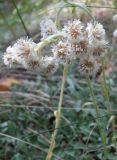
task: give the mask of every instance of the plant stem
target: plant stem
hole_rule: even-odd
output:
[[[55,147],[56,143],[56,138],[59,126],[60,126],[60,122],[61,114],[62,103],[64,90],[65,83],[67,75],[68,70],[67,63],[64,67],[63,74],[62,82],[60,96],[59,100],[58,109],[56,115],[56,120],[55,121],[56,125],[55,123],[55,128],[51,138],[51,141],[48,152],[46,159],[47,160],[51,160],[52,159],[53,151]]]
[[[15,0],[11,0],[17,12],[17,14],[19,18],[24,29],[28,37],[30,37],[30,35],[26,26],[23,20],[19,10],[16,4]]]
[[[35,49],[36,52],[40,53],[44,47],[51,43],[56,41],[61,37],[63,36],[62,31],[61,33],[55,34],[50,36],[37,44],[37,47]]]
[[[108,104],[107,109],[109,118],[111,118],[111,117],[113,113],[110,101],[109,92],[108,87],[106,81],[105,71],[104,67],[105,65],[104,66],[104,61],[102,58],[102,71],[103,79],[102,86],[103,88],[102,89],[104,94],[105,100],[106,100]],[[115,118],[116,117],[112,118],[112,123],[113,137],[115,137],[116,137],[115,124]],[[115,138],[113,140],[113,141],[115,145],[116,153],[117,155],[117,143]]]
[[[96,119],[97,126],[98,126],[102,141],[104,148],[104,160],[107,160],[108,154],[107,148],[106,145],[106,136],[102,127],[99,119]],[[87,76],[88,85],[89,87],[92,98],[96,112],[97,117],[100,117],[101,116],[100,113],[99,107],[97,103],[96,97],[95,97],[93,89],[89,76]]]
[[[111,107],[109,93],[108,88],[106,82],[105,71],[104,66],[104,62],[102,59],[102,72],[103,78],[102,87],[104,88],[102,88],[104,96],[108,103],[107,112],[108,110],[108,112],[109,117],[111,113],[112,115],[112,108]]]
[[[74,2],[70,0],[64,0],[65,3],[69,6],[70,4],[70,7],[77,7],[83,10],[84,11],[95,21],[95,19],[91,14],[89,9],[84,3],[80,3]]]

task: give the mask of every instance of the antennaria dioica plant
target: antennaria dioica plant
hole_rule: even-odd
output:
[[[103,67],[101,60],[105,55],[105,51],[108,43],[105,39],[105,31],[102,25],[94,20],[87,7],[83,4],[74,3],[73,1],[64,0],[64,3],[58,11],[55,22],[56,22],[56,26],[52,21],[47,19],[43,20],[40,24],[41,28],[42,40],[37,44],[30,39],[26,38],[22,38],[17,41],[13,46],[9,46],[6,51],[3,58],[5,64],[11,67],[19,64],[28,69],[34,70],[47,75],[54,73],[61,63],[64,67],[60,95],[59,99],[58,108],[55,112],[55,128],[51,140],[47,155],[46,160],[51,160],[52,158],[54,149],[56,145],[56,140],[58,129],[60,125],[62,103],[65,85],[66,80],[68,71],[68,65],[76,62],[74,61],[79,60],[79,69],[82,73],[86,75],[90,91],[95,108],[96,113],[97,117],[101,117],[99,106],[95,95],[93,90],[92,83],[89,77],[94,74],[98,71],[100,67]],[[70,22],[60,30],[57,28],[61,26],[59,20],[59,15],[63,8],[66,7],[74,8],[78,7],[87,13],[91,18],[92,22],[88,23],[86,27],[82,24],[80,20],[75,20]],[[100,119],[96,119],[96,123],[100,134],[104,149],[104,154],[103,159],[106,160],[108,157],[108,152],[106,144],[107,144],[106,135],[102,125]],[[44,47],[53,44],[52,46],[51,55],[44,55]],[[103,74],[104,80],[103,84],[105,96],[109,103],[109,98],[105,80],[104,69]],[[112,124],[114,127],[114,122],[112,119]],[[111,108],[110,106],[108,112],[110,112]],[[113,142],[116,143],[116,141]]]

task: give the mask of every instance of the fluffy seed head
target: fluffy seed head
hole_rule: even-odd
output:
[[[39,59],[35,60],[31,60],[27,63],[27,67],[24,67],[30,70],[39,71],[40,71],[40,63]]]
[[[90,23],[87,24],[86,31],[90,42],[91,42],[92,44],[93,40],[98,39],[96,40],[101,40],[105,39],[105,31],[102,24],[95,22],[94,24]]]
[[[63,32],[65,36],[66,37],[71,41],[77,40],[82,37],[81,36],[83,30],[83,26],[80,21],[81,20],[74,20],[73,22],[69,22],[68,25],[63,28]]]
[[[68,43],[60,41],[58,44],[53,47],[52,51],[55,58],[61,63],[67,63],[65,62],[70,63],[72,61],[73,57],[72,53],[71,55],[70,45],[69,47]]]
[[[41,20],[40,25],[41,31],[42,39],[44,39],[48,37],[50,35],[56,34],[58,31],[56,27],[54,22],[50,19],[46,18],[45,18]]]
[[[21,38],[17,40],[17,42],[11,47],[15,50],[14,53],[15,51],[18,55],[17,51],[18,52],[20,53],[18,54],[24,57],[28,57],[33,51],[34,53],[34,47],[36,47],[36,43],[33,42],[32,39],[25,38]]]
[[[6,52],[3,57],[4,63],[9,66],[13,66],[15,64],[20,64],[24,66],[26,68],[28,68],[28,63],[30,63],[30,61],[35,60],[37,60],[37,55],[34,50],[34,49],[36,46],[36,45],[31,39],[25,38],[22,38],[18,39],[16,43],[12,46],[9,46],[6,50]]]
[[[82,56],[87,53],[88,45],[88,41],[85,39],[84,39],[79,42],[75,42],[71,44],[71,49],[74,53],[75,51],[75,53],[78,57],[79,59],[81,55]]]
[[[97,58],[104,57],[107,49],[108,47],[108,42],[104,40],[98,41],[100,40],[94,40],[92,44],[89,45],[89,48],[88,53],[90,57],[90,55],[96,57]]]
[[[99,63],[97,63],[97,59],[96,61],[93,57],[89,57],[91,58],[83,59],[80,63],[79,68],[82,73],[86,74],[91,75],[97,72],[100,66],[99,67]]]
[[[47,56],[43,57],[42,56],[41,63],[41,72],[46,75],[52,74],[56,71],[58,67],[58,63],[56,59],[54,57],[50,57]]]

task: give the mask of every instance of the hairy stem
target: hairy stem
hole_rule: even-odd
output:
[[[55,147],[56,143],[56,138],[59,126],[60,126],[60,122],[61,114],[62,103],[64,90],[65,83],[67,75],[68,70],[67,63],[64,67],[63,74],[62,82],[60,96],[59,100],[58,109],[55,116],[56,117],[55,124],[56,122],[55,127],[55,128],[51,138],[51,141],[48,152],[46,159],[47,160],[51,160],[53,155],[53,151]]]
[[[52,43],[56,41],[61,37],[63,36],[62,32],[60,32],[60,33],[52,35],[42,41],[38,43],[36,48],[35,49],[36,52],[40,53],[44,47],[51,43]]]

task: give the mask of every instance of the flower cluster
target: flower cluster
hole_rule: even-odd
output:
[[[9,65],[11,67],[15,65],[21,64],[22,65],[26,68],[28,68],[28,66],[31,66],[35,68],[36,65],[39,58],[38,57],[37,52],[36,54],[34,50],[36,46],[36,42],[35,44],[31,39],[25,38],[20,38],[13,46],[9,46],[6,51],[6,53],[5,53],[3,58],[4,60],[5,65]]]
[[[30,39],[26,38],[22,38],[17,41],[13,46],[9,46],[6,51],[6,52],[3,57],[4,61],[5,64],[9,66],[15,66],[19,64],[26,68],[27,69],[31,69],[36,71],[40,71],[41,73],[46,74],[54,73],[57,69],[60,63],[61,64],[70,63],[74,63],[78,58],[79,60],[79,70],[84,73],[87,74],[92,74],[96,72],[100,67],[100,58],[104,56],[106,52],[107,44],[108,44],[106,40],[105,39],[105,31],[102,24],[101,24],[97,22],[92,23],[88,23],[86,27],[82,24],[80,20],[75,20],[71,22],[69,22],[66,26],[65,25],[61,31],[58,31],[53,21],[49,19],[45,19],[41,21],[40,25],[42,38],[42,42],[39,43],[42,44],[48,44],[48,40],[45,39],[53,35],[58,34],[62,35],[62,38],[59,37],[59,40],[50,47],[47,54],[43,54],[39,53],[36,49],[39,45],[35,43]],[[43,48],[41,45],[41,50],[43,53]]]
[[[9,46],[6,50],[6,51],[3,56],[4,64],[11,67],[14,67],[18,65],[22,65],[25,68],[30,70],[34,70],[44,74],[49,74],[53,73],[57,70],[58,66],[58,63],[54,56],[44,55],[38,54],[35,50],[37,46],[37,45],[32,39],[24,38],[25,37],[18,39],[14,45],[13,46]],[[40,24],[42,38],[43,40],[45,39],[49,36],[57,33],[58,31],[53,21],[49,19],[50,20],[45,19],[41,21]]]
[[[64,63],[68,62],[71,63],[78,59],[80,60],[79,65],[79,67],[80,71],[86,74],[92,74],[97,72],[100,67],[101,63],[100,62],[101,58],[105,55],[108,43],[107,42],[105,38],[105,31],[102,24],[101,24],[97,22],[92,23],[88,23],[86,27],[79,21],[81,20],[74,20],[73,22],[69,22],[66,26],[64,26],[63,30],[62,30],[64,38],[62,42],[61,40],[52,50],[54,55],[56,55],[60,61]]]

